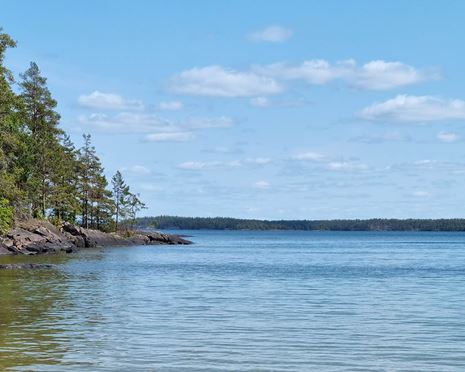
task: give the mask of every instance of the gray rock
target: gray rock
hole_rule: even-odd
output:
[[[66,223],[59,229],[46,221],[31,220],[20,224],[9,232],[6,237],[0,239],[0,255],[10,254],[23,255],[33,255],[49,253],[65,252],[70,253],[78,249],[83,248],[102,246],[113,246],[179,244],[191,244],[191,242],[176,235],[165,234],[157,232],[144,233],[140,232],[135,234],[128,238],[124,238],[114,233],[107,233],[96,230],[88,229]]]
[[[52,265],[44,264],[43,264],[42,264],[22,263],[24,264],[0,264],[0,269],[45,269],[54,267]]]

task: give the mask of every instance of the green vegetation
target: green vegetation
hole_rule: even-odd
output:
[[[92,144],[90,135],[84,135],[84,145],[77,150],[69,137],[59,126],[61,117],[56,110],[57,104],[47,86],[47,79],[43,77],[37,64],[32,61],[28,70],[20,76],[20,81],[16,81],[12,73],[4,65],[4,60],[7,49],[16,47],[16,42],[0,28],[0,234],[5,234],[14,221],[32,218],[46,218],[57,224],[64,222],[78,223],[87,228],[94,228],[106,231],[114,230],[120,227],[123,218],[125,229],[134,222],[137,213],[144,205],[136,194],[131,193],[119,170],[113,179],[118,181],[117,188],[113,182],[113,191],[109,189],[103,166]]]
[[[6,233],[10,229],[13,219],[13,208],[9,205],[8,200],[4,199],[0,199],[0,235],[2,235]]]
[[[465,219],[407,219],[403,220],[397,219],[337,220],[276,220],[272,221],[264,220],[240,219],[217,217],[212,218],[165,216],[159,216],[157,217],[145,217],[136,219],[135,223],[137,227],[144,229],[156,228],[161,229],[177,229],[196,230],[200,229],[223,230],[291,230],[314,231],[465,231]]]

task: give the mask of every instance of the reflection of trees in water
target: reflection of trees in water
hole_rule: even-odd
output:
[[[66,322],[60,315],[64,313],[58,309],[68,307],[73,305],[66,296],[67,276],[56,269],[40,269],[38,270],[0,270],[0,369],[3,370],[21,366],[46,365],[52,365],[57,364],[68,349],[68,343],[62,336]],[[52,263],[59,263],[66,258],[55,257]],[[42,259],[34,259],[34,262],[40,262]]]
[[[96,362],[95,350],[110,350],[106,340],[102,335],[107,329],[108,319],[112,320],[114,311],[119,308],[121,298],[117,297],[116,302],[113,296],[115,279],[121,275],[121,270],[113,270],[113,264],[105,262],[103,251],[96,249],[86,249],[75,255],[48,255],[32,257],[0,257],[0,263],[46,263],[58,266],[50,269],[24,270],[0,270],[0,371],[11,370],[52,370],[61,371],[73,368],[79,370],[87,370],[91,371]]]

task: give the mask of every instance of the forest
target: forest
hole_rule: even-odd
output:
[[[37,63],[31,62],[29,68],[17,78],[4,64],[7,50],[16,47],[16,42],[0,28],[0,235],[6,233],[15,222],[32,218],[39,219],[47,219],[58,225],[64,222],[77,223],[86,228],[92,228],[104,231],[114,231],[127,226],[134,220],[138,211],[145,207],[138,194],[132,193],[118,170],[109,183],[104,173],[104,168],[91,141],[91,135],[83,134],[83,141],[80,147],[75,146],[66,132],[60,128],[60,116],[56,109],[57,103],[47,86],[47,79],[42,75]]]
[[[218,217],[188,217],[166,216],[160,216],[156,217],[143,217],[135,219],[135,225],[141,229],[172,229],[195,230],[205,229],[216,230],[290,230],[313,231],[465,231],[465,219],[369,219],[363,220],[359,219],[319,220],[271,220],[241,219]]]

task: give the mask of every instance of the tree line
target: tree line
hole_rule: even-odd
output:
[[[163,229],[172,229],[195,230],[205,229],[216,230],[289,230],[312,231],[465,231],[465,219],[368,219],[364,220],[356,219],[351,220],[347,219],[331,220],[270,220],[240,219],[220,217],[189,217],[167,216],[159,216],[155,217],[144,217],[136,219],[135,224],[138,228],[145,229],[150,229],[154,228]]]
[[[52,96],[47,86],[47,79],[43,76],[37,64],[32,62],[27,70],[16,79],[13,74],[4,64],[5,54],[8,49],[16,47],[16,42],[0,28],[0,234],[7,232],[14,221],[32,218],[49,219],[58,225],[63,222],[78,223],[87,228],[93,228],[105,231],[114,231],[133,222],[138,211],[145,207],[138,194],[133,194],[118,170],[109,183],[104,173],[104,169],[88,134],[83,135],[83,145],[77,149],[69,137],[60,127],[60,115],[56,110],[57,102]]]

